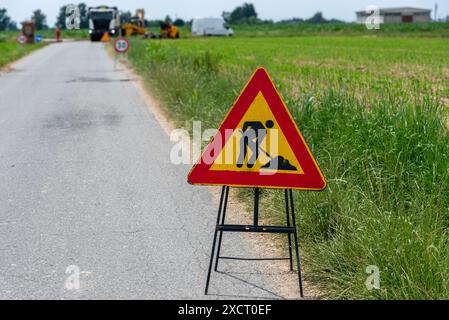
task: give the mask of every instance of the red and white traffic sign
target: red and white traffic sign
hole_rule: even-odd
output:
[[[18,35],[16,38],[16,42],[22,45],[26,43],[27,39],[26,36],[25,36],[22,34]]]
[[[129,49],[129,42],[126,38],[120,37],[121,38],[117,38],[114,42],[114,48],[116,52],[121,53],[126,53]]]
[[[266,70],[260,67],[253,75],[234,105],[229,112],[214,138],[207,147],[198,163],[192,169],[188,177],[188,182],[192,184],[266,188],[284,188],[304,190],[323,190],[326,186],[326,181],[308,146]]]

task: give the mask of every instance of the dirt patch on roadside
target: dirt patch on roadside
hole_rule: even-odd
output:
[[[12,62],[0,68],[0,74],[5,73],[9,73],[13,71],[15,69],[12,66],[13,63]]]

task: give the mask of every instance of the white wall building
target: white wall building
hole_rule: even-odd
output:
[[[378,21],[381,23],[412,23],[427,22],[431,22],[431,14],[432,10],[428,9],[415,8],[411,7],[400,7],[396,8],[380,8],[379,13],[380,16]],[[372,13],[364,11],[356,11],[357,19],[357,23],[365,24],[367,20],[372,17]]]

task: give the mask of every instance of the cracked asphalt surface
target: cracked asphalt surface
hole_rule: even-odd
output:
[[[172,143],[151,112],[137,87],[124,71],[117,68],[100,43],[73,42],[50,45],[15,63],[11,72],[0,74],[0,299],[155,299],[278,298],[266,277],[255,262],[222,261],[220,265],[221,272],[212,275],[209,297],[203,295],[218,203],[208,187],[192,187],[185,182],[190,166],[174,166],[169,159]],[[223,247],[226,255],[251,256],[253,252],[238,235],[228,235]],[[68,290],[65,285],[69,276],[66,271],[71,264],[80,268],[80,289]]]

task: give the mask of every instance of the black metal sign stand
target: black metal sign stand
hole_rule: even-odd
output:
[[[229,192],[230,187],[226,186],[222,188],[217,220],[209,266],[205,291],[206,296],[208,292],[217,239],[219,233],[217,253],[215,260],[215,271],[217,271],[219,259],[228,260],[286,260],[290,260],[290,270],[293,271],[292,233],[294,237],[296,260],[299,287],[301,298],[304,298],[303,291],[298,241],[294,207],[293,192],[289,189],[285,189],[285,203],[287,222],[287,227],[271,226],[259,226],[259,205],[260,189],[255,187],[254,208],[254,221],[253,225],[226,225],[225,220],[227,208]],[[222,245],[223,232],[235,232],[258,233],[287,234],[289,246],[289,258],[248,259],[231,257],[224,257],[220,256],[221,245]],[[291,217],[292,226],[290,223],[290,213]]]

